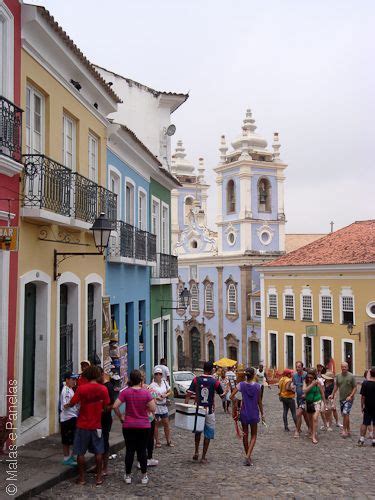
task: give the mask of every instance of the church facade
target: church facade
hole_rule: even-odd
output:
[[[236,360],[240,363],[256,366],[261,362],[261,295],[259,274],[254,268],[260,264],[276,258],[285,253],[284,172],[287,166],[280,158],[280,146],[278,134],[274,133],[272,149],[267,148],[267,141],[255,132],[257,128],[251,111],[247,110],[240,137],[231,142],[232,149],[228,148],[225,136],[220,137],[220,160],[214,171],[216,175],[217,203],[216,229],[212,231],[207,224],[207,201],[209,184],[207,183],[204,162],[200,157],[197,170],[187,158],[183,144],[179,141],[172,159],[172,172],[181,183],[181,187],[172,191],[172,247],[174,254],[178,256],[178,283],[175,287],[174,294],[176,309],[174,316],[174,369],[200,369],[205,360],[214,360],[224,356]],[[189,308],[185,311],[179,295],[185,286],[191,293]]]

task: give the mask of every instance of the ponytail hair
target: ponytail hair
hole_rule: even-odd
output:
[[[245,372],[246,380],[249,381],[253,379],[255,375],[255,369],[252,367],[250,367],[245,370]]]

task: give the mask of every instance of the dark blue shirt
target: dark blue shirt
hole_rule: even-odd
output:
[[[223,394],[223,390],[219,382],[220,381],[209,375],[201,375],[203,376],[195,377],[192,381],[189,390],[189,392],[196,395],[198,404],[204,407],[209,409],[209,413],[212,413],[214,410],[214,400],[215,392],[220,395]]]

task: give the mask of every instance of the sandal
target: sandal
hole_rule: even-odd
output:
[[[171,442],[167,442],[167,446],[170,447],[175,447],[175,445],[170,441]]]
[[[198,461],[199,457],[199,454],[197,453],[193,455],[193,459],[194,461]]]
[[[75,482],[75,484],[82,486],[84,486],[86,483],[86,481],[80,481],[78,478]]]
[[[161,448],[161,443],[159,442],[158,441],[155,445],[156,448]]]

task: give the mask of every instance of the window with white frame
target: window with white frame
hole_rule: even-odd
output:
[[[261,301],[255,301],[254,308],[255,312],[255,316],[260,317],[261,315]]]
[[[204,292],[205,306],[204,308],[206,313],[213,313],[214,311],[213,298],[213,287],[211,282],[206,282]]]
[[[162,208],[162,245],[161,252],[167,254],[169,253],[169,206],[163,203]]]
[[[284,319],[294,320],[295,316],[294,297],[294,296],[295,295],[287,293],[289,294],[284,294]]]
[[[320,296],[321,308],[321,322],[327,322],[331,323],[333,318],[332,309],[332,297],[329,295],[322,295]]]
[[[118,174],[113,171],[110,171],[109,189],[114,193],[117,195],[117,220],[121,220],[121,204],[120,200],[121,192],[120,194],[121,186],[121,178]]]
[[[14,61],[14,21],[12,13],[4,3],[5,2],[0,2],[0,94],[13,102],[13,83]]]
[[[89,175],[89,179],[97,183],[98,181],[98,139],[93,134],[89,133],[88,140],[88,153]]]
[[[269,318],[276,318],[278,317],[278,313],[277,294],[275,293],[269,293],[268,296],[268,314]]]
[[[302,320],[305,321],[312,321],[313,319],[312,298],[313,297],[309,294],[302,294],[301,299]]]
[[[198,286],[195,282],[191,284],[190,293],[191,294],[190,301],[190,308],[191,312],[199,312],[199,293]]]
[[[131,182],[127,181],[126,183],[125,190],[125,222],[131,225],[134,225],[134,186]]]
[[[44,98],[42,94],[37,91],[34,87],[28,85],[26,89],[26,150],[27,154],[44,154],[44,149]]]
[[[230,284],[228,285],[227,294],[227,313],[231,315],[233,315],[237,313],[237,297],[236,288],[234,284]]]
[[[151,232],[156,235],[156,244],[157,252],[160,252],[160,201],[157,199],[152,198],[151,228]]]
[[[353,296],[341,296],[341,303],[342,323],[345,324],[354,323],[354,300]]]
[[[77,170],[76,169],[76,122],[72,118],[65,114],[63,116],[63,139],[62,143],[63,147],[62,154],[62,161],[64,165],[73,171]]]
[[[146,195],[143,191],[139,190],[138,195],[138,228],[142,230],[147,230],[147,200]]]

